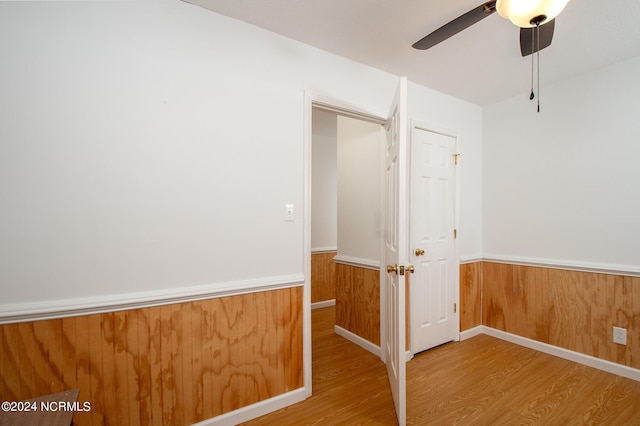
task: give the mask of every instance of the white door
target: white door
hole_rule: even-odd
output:
[[[407,79],[402,77],[391,109],[387,130],[387,139],[385,169],[386,174],[385,203],[386,207],[385,218],[385,259],[381,272],[384,277],[384,287],[381,293],[381,312],[384,316],[384,326],[381,331],[382,353],[383,360],[386,364],[399,425],[405,425],[406,419],[405,313],[405,281],[404,270],[407,259],[408,236],[407,229],[407,134],[408,130],[406,114],[407,104]]]
[[[416,272],[411,278],[410,289],[411,352],[415,354],[441,344],[454,340],[458,326],[455,304],[458,262],[455,253],[454,231],[455,221],[455,165],[456,141],[455,137],[427,130],[414,126],[412,130],[411,145],[411,235],[410,256]]]

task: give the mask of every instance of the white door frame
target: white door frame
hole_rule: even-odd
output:
[[[416,120],[411,120],[409,141],[410,147],[410,158],[413,152],[413,135],[415,129],[423,130],[454,138],[455,140],[455,153],[459,154],[461,150],[461,141],[460,132],[440,126]],[[454,302],[458,305],[454,316],[455,326],[454,341],[460,341],[460,313],[461,309],[460,300],[460,276],[459,271],[460,267],[459,250],[459,241],[457,237],[453,240],[454,246],[453,260],[455,261],[454,270],[455,275],[453,280],[454,290]],[[455,185],[454,189],[455,193],[454,200],[454,228],[459,231],[460,217],[460,162],[454,170],[455,180]],[[409,327],[411,336],[413,334],[413,328],[410,323]],[[415,355],[413,352],[414,347],[410,347],[411,355]],[[410,217],[410,222],[412,225],[414,218]],[[412,305],[410,300],[409,310],[411,310]],[[412,200],[410,200],[411,210],[412,210]],[[412,163],[412,157],[408,161]]]
[[[312,115],[314,107],[382,125],[387,122],[387,118],[373,113],[362,107],[342,100],[305,90],[304,94],[303,151],[304,185],[303,240],[303,271],[304,275],[303,302],[303,352],[304,386],[307,398],[312,395],[312,346],[311,323],[311,283],[310,279],[311,269],[311,185],[312,159],[311,155],[312,149]],[[383,241],[381,241],[381,254],[383,246]],[[381,315],[381,328],[383,319]]]

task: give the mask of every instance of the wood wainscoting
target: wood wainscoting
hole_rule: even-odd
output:
[[[80,388],[78,401],[91,403],[91,411],[74,413],[74,424],[184,425],[200,421],[303,387],[302,315],[303,287],[290,288],[162,306],[58,319],[0,325],[0,400],[18,401],[75,388]]]
[[[334,258],[338,252],[335,251],[312,253],[311,258],[311,302],[314,303],[336,299],[336,268]]]
[[[464,331],[479,326],[487,327],[632,368],[640,369],[640,277],[620,274],[570,270],[553,267],[522,265],[492,261],[477,261],[460,265],[460,330]],[[627,329],[627,345],[621,345],[612,342],[614,326]]]
[[[482,325],[482,314],[481,310],[482,304],[482,262],[473,262],[469,263],[460,264],[460,332]]]
[[[379,270],[338,263],[336,267],[337,290],[336,295],[336,325],[380,347],[380,274]]]
[[[640,277],[629,276],[490,262],[484,261],[482,267],[482,324],[492,328],[640,370]],[[612,343],[613,326],[627,328],[627,345]]]

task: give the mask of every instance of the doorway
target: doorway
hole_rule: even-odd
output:
[[[359,331],[351,332],[350,320],[371,316],[371,310],[367,310],[362,299],[375,294],[374,306],[379,313],[380,266],[382,250],[382,220],[383,210],[382,187],[382,160],[385,132],[382,126],[386,119],[372,115],[338,101],[307,94],[307,139],[305,157],[305,164],[309,167],[305,187],[305,220],[308,225],[305,230],[305,275],[308,281],[305,285],[305,324],[304,342],[305,348],[305,387],[311,395],[311,358],[310,354],[311,308],[328,306],[334,303],[338,305],[346,298],[352,299],[361,312],[340,317],[340,313],[351,308],[343,306],[336,306],[336,324],[346,320],[349,325],[335,328],[337,333],[379,355],[379,316],[368,321],[368,325],[375,322],[378,328],[373,333],[377,338],[375,344],[366,344],[368,338],[359,338]],[[358,270],[368,277],[363,280],[370,283],[374,275],[375,289],[358,294],[336,294],[337,302],[331,300],[317,301],[318,291],[312,290],[313,273],[319,273],[312,265],[312,256],[316,259],[325,255],[335,267],[335,279],[345,271]],[[321,138],[323,143],[335,143],[334,149],[318,149],[312,145],[314,138]],[[323,168],[313,164],[317,156],[334,163]],[[371,145],[372,149],[363,149],[363,145],[371,144],[371,137],[378,140]],[[326,126],[329,133],[318,131],[318,125]],[[338,330],[347,330],[346,336]],[[348,142],[339,144],[339,140]]]
[[[326,306],[334,300],[336,315],[335,332],[379,356],[380,352],[380,273],[382,233],[382,161],[385,133],[381,124],[314,107],[312,128],[311,239],[311,284],[312,308]]]

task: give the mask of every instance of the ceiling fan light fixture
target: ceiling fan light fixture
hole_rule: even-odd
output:
[[[496,9],[503,18],[508,19],[517,26],[523,28],[531,28],[549,21],[557,17],[565,7],[569,0],[497,0],[496,5]]]

